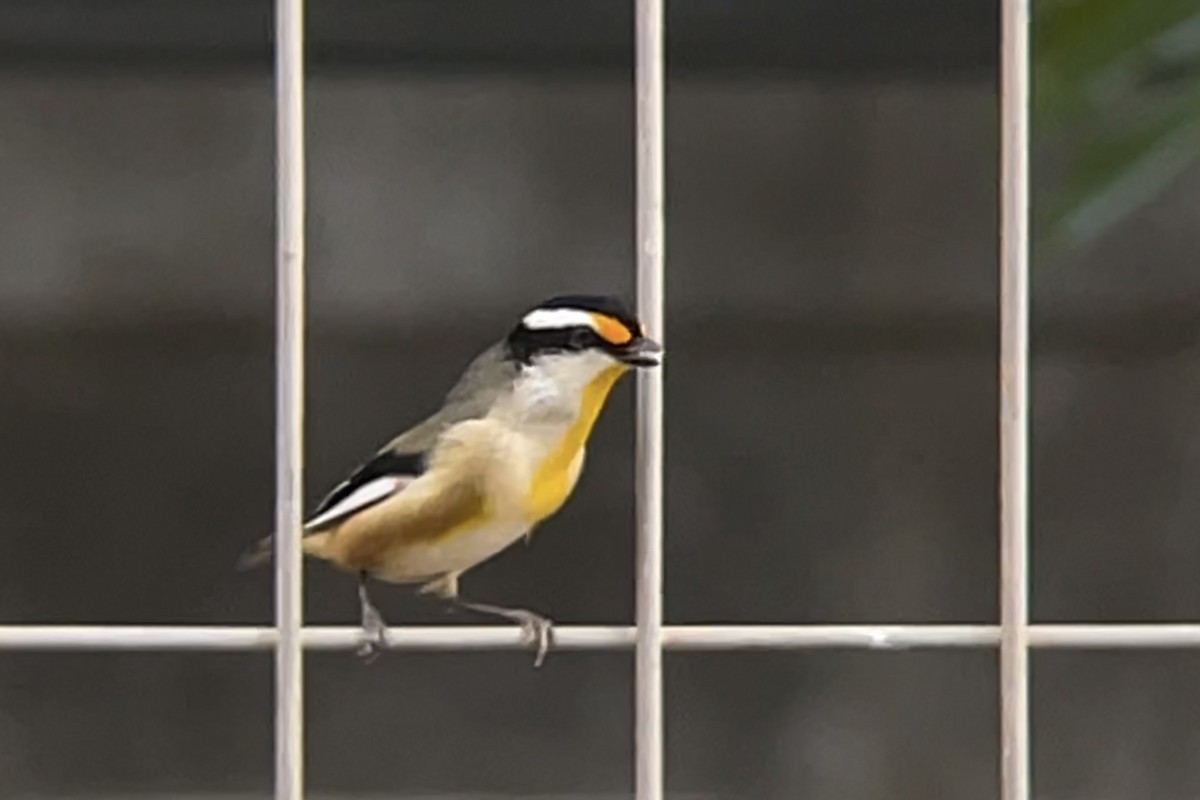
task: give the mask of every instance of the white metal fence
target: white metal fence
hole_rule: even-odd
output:
[[[638,374],[637,498],[638,550],[636,627],[569,626],[557,629],[556,647],[571,650],[636,648],[636,800],[661,800],[664,796],[662,651],[830,648],[880,649],[998,647],[1000,655],[1001,738],[1000,779],[1002,800],[1030,800],[1028,648],[1200,648],[1200,624],[1028,624],[1028,265],[1029,0],[1001,0],[1000,321],[1000,519],[1001,619],[999,625],[817,625],[663,626],[662,621],[662,529],[663,399],[661,370]],[[276,662],[276,796],[281,800],[298,800],[304,796],[302,734],[303,650],[351,649],[359,643],[357,627],[303,627],[300,547],[304,329],[303,0],[276,0],[276,55],[278,164],[277,329],[276,614],[275,627],[15,626],[0,626],[0,650],[211,651],[274,650]],[[636,0],[637,237],[638,311],[651,333],[665,340],[663,320],[664,214],[664,0]],[[393,629],[388,646],[401,650],[474,650],[524,647],[518,630],[502,627],[414,627]]]

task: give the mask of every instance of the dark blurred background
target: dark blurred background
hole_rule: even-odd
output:
[[[978,0],[676,0],[668,3],[667,617],[669,622],[992,622],[996,617],[997,6]],[[270,4],[262,0],[0,0],[0,486],[0,621],[15,623],[269,624],[271,575],[233,571],[236,554],[271,525],[273,496],[273,113]],[[313,502],[366,452],[434,407],[466,361],[541,296],[568,290],[633,292],[632,3],[607,0],[313,0],[310,4],[307,499]],[[1038,621],[1162,621],[1200,618],[1200,456],[1197,233],[1200,18],[1189,3],[1038,0],[1032,616]],[[997,668],[993,652],[797,652],[668,655],[668,780],[672,798],[985,800],[997,796]],[[632,778],[632,660],[628,653],[556,653],[535,673],[526,653],[389,654],[367,669],[346,652],[308,656],[307,736],[311,796],[627,798]],[[0,797],[267,797],[271,782],[272,670],[267,654],[4,654],[0,659]],[[1182,800],[1200,795],[1200,656],[1188,652],[1034,654],[1034,782],[1039,800]],[[562,623],[628,623],[633,619],[632,380],[601,419],[578,495],[535,539],[471,573],[464,585],[478,597],[538,607]],[[318,624],[356,621],[353,579],[314,564],[307,572],[307,617]],[[458,623],[399,587],[376,594],[392,623]]]

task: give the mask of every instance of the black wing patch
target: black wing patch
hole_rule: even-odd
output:
[[[315,520],[365,486],[382,479],[391,478],[414,478],[422,474],[426,468],[424,453],[397,453],[384,451],[380,453],[360,466],[344,481],[333,489],[320,503],[311,515]]]

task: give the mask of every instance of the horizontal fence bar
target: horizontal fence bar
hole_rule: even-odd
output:
[[[676,651],[713,651],[811,649],[898,650],[940,648],[991,648],[999,644],[999,627],[994,625],[919,624],[915,625],[687,625],[663,626],[663,647]],[[275,628],[251,626],[68,626],[0,625],[0,650],[19,651],[233,651],[272,650],[279,640]],[[1062,649],[1171,649],[1200,648],[1200,624],[1160,623],[1130,624],[1061,624],[1030,625],[1029,642],[1032,647]],[[474,650],[517,650],[527,648],[517,628],[502,626],[418,626],[389,628],[389,649],[443,651]],[[630,626],[564,626],[555,629],[555,650],[617,650],[633,648],[636,628]],[[344,626],[311,626],[301,629],[302,646],[309,650],[347,650],[357,647],[361,636],[359,628]]]

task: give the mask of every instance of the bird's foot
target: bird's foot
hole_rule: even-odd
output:
[[[355,653],[367,664],[372,663],[387,646],[386,635],[387,629],[386,624],[381,614],[372,607],[363,608],[362,625],[363,641]]]
[[[525,609],[503,607],[466,601],[456,599],[457,605],[482,613],[502,617],[518,624],[522,631],[522,636],[526,643],[536,647],[534,668],[540,667],[554,642],[553,629],[553,622],[548,618]]]
[[[553,622],[547,618],[525,610],[522,614],[514,616],[514,620],[520,625],[523,637],[529,645],[536,645],[536,653],[534,663],[534,668],[539,668],[542,664],[548,651],[553,644]]]
[[[386,637],[387,627],[385,621],[380,613],[371,602],[369,596],[366,585],[367,577],[365,573],[360,573],[359,580],[359,593],[363,642],[355,653],[367,664],[372,663],[387,646]]]

